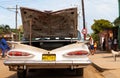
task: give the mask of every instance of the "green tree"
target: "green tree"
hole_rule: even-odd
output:
[[[113,22],[115,26],[119,26],[120,24],[120,17],[117,18],[113,21],[115,22]]]
[[[95,41],[98,41],[99,39],[99,35],[98,34],[106,29],[109,29],[113,27],[113,25],[109,20],[101,19],[99,20],[94,20],[94,22],[92,26],[91,27],[93,31],[92,36]]]
[[[11,33],[11,30],[9,25],[5,25],[4,30],[5,33]]]
[[[91,35],[94,40],[94,41],[98,41],[99,39],[99,35],[94,33],[91,34]]]
[[[0,34],[10,33],[11,31],[10,26],[8,25],[2,25],[4,24],[0,25]]]
[[[19,28],[18,28],[21,33],[23,33],[23,25],[20,25]]]
[[[96,33],[97,34],[101,32],[106,29],[112,28],[113,26],[113,25],[110,21],[103,19],[99,19],[101,20],[94,20],[94,23],[91,27],[95,34]]]
[[[0,25],[0,33],[1,35],[4,31],[3,32],[4,28],[4,25]]]

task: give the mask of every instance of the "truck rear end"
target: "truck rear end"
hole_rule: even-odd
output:
[[[35,69],[54,69],[52,68],[58,69],[62,68],[67,69],[77,70],[82,69],[91,63],[88,57],[87,57],[89,54],[90,53],[88,48],[86,44],[84,42],[80,42],[80,32],[76,29],[78,29],[77,20],[77,8],[71,8],[57,11],[51,12],[53,11],[40,11],[33,9],[22,7],[21,8],[20,7],[21,11],[23,25],[24,33],[24,40],[19,42],[11,42],[13,45],[12,49],[7,53],[8,59],[5,60],[4,64],[10,67],[8,68],[13,71],[13,70],[17,71],[18,77],[19,78],[24,78],[26,77],[26,73],[28,70]],[[78,74],[78,70],[76,73]]]

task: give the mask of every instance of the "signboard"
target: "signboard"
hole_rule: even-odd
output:
[[[82,29],[82,34],[87,34],[87,29],[85,28]]]

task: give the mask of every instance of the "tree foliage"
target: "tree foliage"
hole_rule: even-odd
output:
[[[94,20],[94,22],[92,26],[91,27],[93,31],[92,36],[94,40],[94,41],[98,41],[99,39],[99,35],[98,34],[103,31],[107,29],[109,29],[113,27],[113,25],[110,21],[103,19],[99,19],[101,20]]]
[[[4,25],[4,24],[0,25],[0,34],[11,33],[12,31],[14,33],[18,32],[19,31],[13,28],[10,28],[10,26],[9,25]],[[21,32],[23,32],[21,28]],[[22,26],[22,25],[21,25]],[[22,27],[21,27],[22,28]]]
[[[91,27],[94,32],[95,34],[96,32],[96,34],[101,32],[106,29],[112,28],[113,26],[113,25],[110,21],[103,19],[99,19],[101,20],[94,20],[94,23]]]
[[[4,24],[0,25],[0,34],[10,33],[11,31],[10,26],[8,25],[2,25]]]
[[[20,25],[18,29],[19,29],[20,32],[23,32],[23,25]]]
[[[113,22],[115,26],[119,26],[120,24],[120,17],[117,18],[113,21],[115,22]]]
[[[98,41],[99,39],[99,35],[95,33],[92,33],[91,35],[94,40],[94,41]]]

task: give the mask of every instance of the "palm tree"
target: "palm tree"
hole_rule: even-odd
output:
[[[11,30],[9,25],[2,25],[4,24],[0,25],[0,34],[12,33],[11,32]]]

